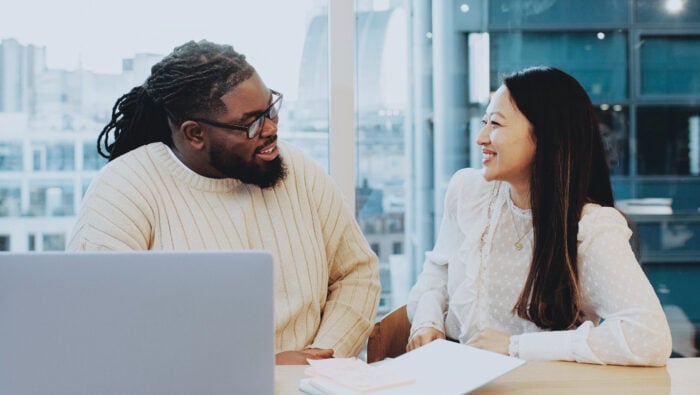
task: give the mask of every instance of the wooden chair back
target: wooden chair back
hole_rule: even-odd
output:
[[[367,362],[370,363],[382,360],[386,358],[394,358],[406,352],[406,347],[409,337],[411,324],[407,316],[406,305],[403,305],[390,312],[375,324],[368,340],[367,351]]]

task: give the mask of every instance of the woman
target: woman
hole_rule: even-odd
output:
[[[607,163],[598,125],[590,99],[576,79],[557,69],[538,66],[506,77],[487,108],[476,143],[482,147],[484,170],[462,169],[453,176],[446,193],[445,213],[436,245],[426,256],[425,268],[410,293],[407,309],[413,325],[407,349],[412,350],[438,338],[450,338],[477,347],[530,360],[565,360],[604,364],[643,365],[665,365],[671,351],[670,331],[658,299],[638,263],[629,244],[631,232],[623,215],[615,210]]]

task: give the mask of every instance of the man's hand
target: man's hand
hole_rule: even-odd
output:
[[[445,334],[436,329],[429,327],[425,327],[417,330],[414,334],[409,340],[409,342],[406,347],[406,351],[411,351],[428,343],[434,340],[439,339],[445,339]]]
[[[332,358],[334,353],[334,349],[327,349],[312,348],[299,351],[286,351],[275,354],[275,365],[308,365],[307,359],[323,359]]]
[[[490,328],[485,328],[468,340],[466,344],[478,348],[499,353],[505,355],[509,355],[510,334]]]

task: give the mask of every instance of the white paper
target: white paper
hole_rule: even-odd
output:
[[[463,394],[473,390],[524,364],[524,360],[518,359],[460,344],[444,340],[436,340],[428,344],[394,359],[383,362],[381,366],[406,376],[415,378],[415,383],[382,391],[372,391],[365,394],[378,395],[449,394]],[[360,394],[358,392],[342,388],[317,378],[303,380],[310,380],[330,391],[324,391],[320,388],[311,387],[318,391],[309,393],[332,393],[340,395]],[[312,384],[306,381],[306,385]]]
[[[387,362],[382,366],[387,368],[415,378],[417,383],[403,389],[403,394],[462,394],[473,390],[524,364],[524,360],[444,340],[436,340],[411,352],[407,353]]]

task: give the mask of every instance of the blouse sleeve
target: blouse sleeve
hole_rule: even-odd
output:
[[[518,344],[518,356],[524,359],[572,360],[591,363],[605,364],[665,366],[671,351],[671,339],[670,330],[658,298],[636,259],[630,246],[629,239],[632,233],[622,215],[615,209],[608,207],[594,207],[585,214],[579,224],[579,258],[580,284],[584,311],[587,317],[597,321],[598,316],[604,320],[597,327],[593,321],[586,321],[575,330],[532,333],[514,336],[511,342]]]
[[[423,270],[409,293],[407,305],[408,318],[412,322],[411,335],[417,330],[424,327],[431,327],[445,333],[444,321],[447,308],[448,300],[447,279],[449,258],[456,252],[459,245],[459,228],[457,218],[458,201],[464,172],[463,170],[456,173],[449,182],[445,198],[444,213],[434,249],[426,253]]]

